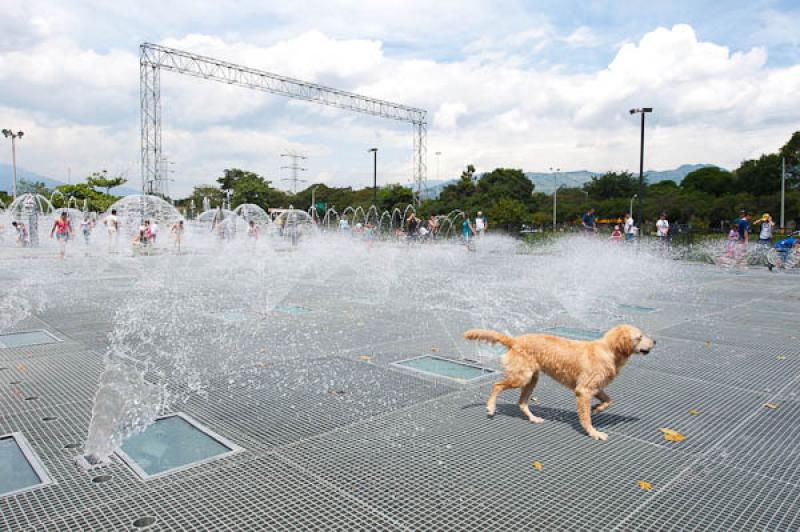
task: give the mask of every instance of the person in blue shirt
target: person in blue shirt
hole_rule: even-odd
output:
[[[582,218],[582,225],[584,229],[587,233],[592,233],[596,232],[595,216],[595,212],[593,208],[585,213]]]
[[[773,247],[776,249],[780,262],[776,265],[780,268],[783,268],[788,259],[789,254],[792,249],[796,247],[800,247],[800,231],[797,231],[792,235],[776,243]],[[769,264],[768,268],[771,272],[773,265]]]
[[[462,233],[463,241],[469,250],[471,237],[475,234],[475,229],[470,221],[470,217],[469,213],[464,213],[464,220],[462,226]]]
[[[741,210],[739,217],[735,222],[738,228],[739,238],[739,242],[741,242],[743,247],[746,247],[749,239],[750,218],[745,210]]]

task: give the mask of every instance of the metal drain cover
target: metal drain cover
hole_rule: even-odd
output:
[[[0,335],[0,348],[13,348],[56,343],[61,340],[44,330],[33,331],[6,334]]]
[[[459,382],[469,382],[486,376],[495,373],[494,370],[474,364],[431,355],[425,355],[418,357],[394,362],[393,365],[406,369],[434,376],[447,378]]]

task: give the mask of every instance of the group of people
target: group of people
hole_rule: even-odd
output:
[[[638,234],[639,228],[635,225],[632,213],[628,212],[625,216],[622,229],[619,224],[614,224],[609,240],[620,242],[624,239],[627,242],[633,242]],[[591,208],[581,218],[581,225],[585,233],[590,234],[596,234],[598,231],[595,209]],[[664,235],[668,235],[669,226],[666,220],[666,215],[662,212],[662,217],[656,225],[659,236],[661,229],[665,229]]]
[[[399,227],[394,230],[394,236],[396,240],[404,240],[408,242],[428,242],[438,239],[440,226],[436,215],[432,214],[425,220],[418,218],[415,212],[411,212],[405,220],[404,228]],[[482,211],[478,211],[477,216],[472,220],[469,213],[465,213],[462,225],[462,240],[467,244],[475,237],[482,237],[488,229],[488,221]],[[371,244],[374,240],[376,231],[375,225],[369,222],[365,224],[357,223],[352,228],[350,222],[345,216],[339,220],[338,230],[340,234],[363,239]]]

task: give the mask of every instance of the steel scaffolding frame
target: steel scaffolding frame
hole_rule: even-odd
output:
[[[415,195],[418,201],[427,187],[426,139],[427,133],[426,110],[365,96],[231,63],[217,59],[145,42],[140,47],[141,160],[142,186],[144,193],[163,193],[165,177],[160,174],[159,162],[162,157],[160,75],[162,69],[182,74],[243,87],[369,115],[411,123],[413,130],[413,175],[415,187]]]

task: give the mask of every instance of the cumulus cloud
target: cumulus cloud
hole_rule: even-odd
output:
[[[242,37],[189,33],[163,40],[163,44],[286,75],[430,110],[429,153],[441,151],[441,177],[456,175],[467,162],[485,170],[500,165],[539,170],[553,166],[599,170],[635,168],[638,158],[638,123],[626,110],[645,105],[656,108],[649,119],[647,167],[665,168],[688,162],[709,162],[732,167],[742,158],[777,148],[796,127],[800,114],[795,98],[800,91],[800,66],[769,67],[767,49],[757,46],[740,52],[700,38],[688,24],[651,30],[638,41],[621,45],[605,67],[575,73],[556,65],[532,64],[517,52],[558,42],[567,47],[595,46],[602,38],[585,25],[561,35],[545,23],[505,35],[479,37],[456,57],[443,60],[389,50],[390,45],[377,38],[339,38],[314,29],[264,43]],[[371,181],[371,165],[364,149],[379,144],[381,173],[390,181],[407,181],[411,174],[411,129],[404,124],[385,121],[239,88],[163,73],[164,150],[178,162],[175,189],[185,193],[193,185],[208,182],[225,167],[244,166],[279,179],[279,152],[290,148],[312,154],[310,173],[337,184],[365,185]],[[90,49],[45,24],[30,48],[0,47],[0,82],[4,87],[4,118],[32,131],[25,139],[23,167],[59,176],[68,165],[87,173],[100,167],[135,166],[138,156],[138,59],[135,48]]]

